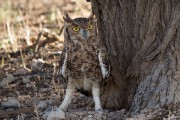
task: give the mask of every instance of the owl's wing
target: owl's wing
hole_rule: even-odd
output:
[[[61,54],[59,65],[60,65],[60,75],[64,76],[63,77],[63,78],[67,78],[67,68],[66,70],[67,66],[67,61],[68,57],[66,49],[64,48]]]
[[[110,66],[109,57],[105,48],[103,48],[99,49],[98,57],[99,59],[99,65],[100,65],[103,78],[104,79],[105,79],[109,76],[110,72]]]

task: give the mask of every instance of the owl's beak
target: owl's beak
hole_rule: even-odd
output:
[[[80,33],[84,40],[85,39],[86,40],[89,36],[89,31],[85,30],[86,29],[82,29],[81,28]]]

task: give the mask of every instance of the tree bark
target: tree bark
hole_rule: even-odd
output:
[[[171,105],[175,106],[180,105],[180,1],[178,0],[105,0],[91,0],[93,11],[97,18],[100,37],[102,41],[107,47],[111,59],[112,73],[114,81],[109,81],[105,87],[104,93],[102,97],[106,108],[114,108],[118,109],[123,108],[128,108],[131,114],[132,115],[152,109]]]

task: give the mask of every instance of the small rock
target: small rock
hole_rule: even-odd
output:
[[[14,84],[10,84],[11,88],[15,88],[14,87],[18,86],[16,83]]]
[[[37,106],[38,109],[43,109],[47,107],[47,102],[43,101],[40,101]]]
[[[17,75],[27,75],[25,74],[29,73],[29,71],[23,68],[20,68],[18,69],[12,74]]]
[[[58,111],[53,111],[48,115],[47,120],[54,120],[65,119],[65,113],[60,109],[56,110]]]
[[[92,118],[93,116],[92,115],[88,115],[88,118]]]
[[[27,83],[26,86],[28,88],[32,87],[31,86],[31,84]]]
[[[127,111],[124,109],[121,110],[117,112],[121,112],[123,114]]]
[[[9,98],[8,101],[5,102],[1,104],[1,106],[7,109],[8,108],[19,108],[20,103],[19,102],[17,99],[13,98]]]
[[[0,86],[5,87],[7,86],[14,81],[15,81],[15,78],[12,76],[14,75],[8,74],[6,78],[4,78],[0,84]]]
[[[38,60],[34,59],[33,58],[31,65],[32,69],[40,69],[45,62],[43,59],[36,59]]]
[[[75,118],[77,116],[74,114],[70,114],[72,115],[70,116]]]

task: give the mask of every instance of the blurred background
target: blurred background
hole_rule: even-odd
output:
[[[86,0],[0,0],[0,32],[1,30],[0,39],[0,52],[14,52],[18,50],[23,46],[24,47],[30,45],[37,41],[37,37],[40,31],[45,28],[60,35],[60,31],[62,28],[64,23],[63,18],[64,12],[67,12],[73,18],[80,16],[88,17],[90,15],[91,7],[90,2],[86,2]],[[60,38],[63,40],[63,37]]]
[[[33,120],[45,119],[48,113],[54,108],[58,107],[63,99],[64,93],[64,89],[66,85],[62,78],[57,75],[59,70],[58,61],[59,61],[64,39],[63,36],[63,27],[64,23],[63,16],[65,12],[69,14],[72,18],[81,17],[88,17],[91,12],[91,5],[89,1],[87,4],[86,0],[0,0],[0,119],[8,120],[12,118],[12,119]],[[76,108],[84,106],[87,106],[86,103],[82,104],[82,101],[78,100],[75,98],[74,103],[70,108]]]
[[[65,12],[69,14],[73,18],[80,17],[88,17],[91,12],[91,6],[90,2],[86,2],[86,0],[0,0],[0,64],[0,79],[4,78],[7,74],[11,74],[15,71],[20,68],[27,68],[28,71],[32,71],[32,67],[37,61],[40,57],[40,62],[45,62],[52,65],[58,63],[61,50],[63,49],[63,41],[64,39],[63,34],[63,30],[64,22],[63,17]]]

